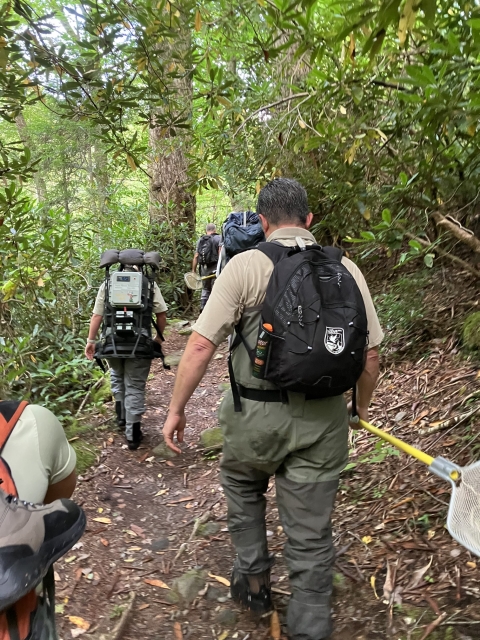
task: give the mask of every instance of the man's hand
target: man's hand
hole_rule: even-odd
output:
[[[89,360],[93,360],[95,351],[95,344],[91,343],[87,343],[85,347],[85,355]]]
[[[357,413],[360,419],[366,422],[370,421],[369,420],[369,412],[368,408],[365,408],[357,406]],[[352,429],[357,429],[361,428],[359,424],[351,421],[349,421],[349,424]],[[348,415],[350,419],[352,409],[352,404],[350,401],[347,406]]]
[[[174,445],[173,439],[175,432],[177,435],[177,441],[182,443],[184,439],[184,431],[186,424],[186,418],[184,413],[176,414],[170,412],[164,425],[163,429],[163,433],[165,444],[173,451],[178,454],[181,454],[181,449]]]
[[[154,339],[154,343],[155,342],[159,344],[162,345],[162,340],[158,334],[157,334]]]

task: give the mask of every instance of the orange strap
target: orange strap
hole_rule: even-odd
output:
[[[2,451],[12,432],[18,420],[22,414],[28,403],[27,401],[20,401],[13,413],[11,412],[12,406],[12,402],[0,402],[0,452]]]

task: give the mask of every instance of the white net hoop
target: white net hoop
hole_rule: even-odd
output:
[[[197,274],[193,272],[189,272],[184,275],[184,280],[188,288],[192,290],[197,291],[202,289],[202,281],[201,277]]]
[[[461,469],[461,477],[458,483],[452,485],[452,492],[447,521],[447,529],[454,539],[469,550],[475,555],[480,556],[480,461]]]

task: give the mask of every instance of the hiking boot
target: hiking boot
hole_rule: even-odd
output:
[[[87,524],[83,510],[72,501],[64,499],[55,501],[48,505],[40,505],[24,502],[12,496],[8,496],[0,489],[0,610],[6,609],[34,588],[46,574],[52,563],[65,554],[81,537]]]
[[[231,577],[231,587],[230,585],[232,599],[251,612],[261,615],[270,611],[273,609],[270,586],[270,570],[260,574],[252,575],[243,574],[233,569]]]
[[[129,450],[137,450],[139,447],[143,438],[143,435],[141,431],[141,422],[137,422],[132,425],[132,440],[127,440]]]
[[[120,431],[123,431],[126,425],[126,421],[125,418],[122,418],[122,402],[120,401],[116,401],[115,404],[115,410],[117,417],[117,426]]]

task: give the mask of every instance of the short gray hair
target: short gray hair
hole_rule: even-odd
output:
[[[207,233],[212,231],[216,231],[216,225],[213,223],[208,223],[206,226],[206,231]]]
[[[306,189],[296,180],[285,178],[277,178],[268,183],[261,190],[258,197],[257,206],[257,213],[263,215],[269,223],[275,225],[290,223],[296,224],[305,224],[309,211]]]

